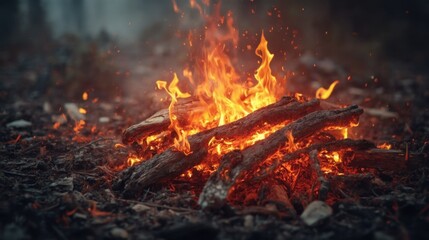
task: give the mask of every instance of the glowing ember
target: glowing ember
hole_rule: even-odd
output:
[[[83,114],[86,114],[87,112],[87,110],[83,108],[79,108],[79,112]]]
[[[347,139],[348,137],[348,128],[344,128],[340,131],[342,131],[343,139]]]
[[[392,144],[385,143],[377,145],[377,148],[383,149],[390,150],[392,146],[390,145]]]
[[[88,93],[87,92],[83,92],[82,97],[82,98],[84,101],[88,100]]]
[[[80,121],[76,121],[75,124],[74,128],[72,129],[77,133],[78,133],[84,128],[85,124],[86,124],[84,120],[78,120]]]

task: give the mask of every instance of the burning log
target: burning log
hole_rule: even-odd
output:
[[[139,141],[139,140],[151,135],[155,134],[160,133],[167,130],[170,124],[169,111],[168,109],[162,109],[151,116],[145,120],[137,124],[131,126],[123,131],[122,140],[124,144],[128,144]],[[186,124],[187,119],[189,115],[189,112],[193,112],[200,111],[200,105],[198,100],[192,99],[191,100],[185,99],[180,99],[180,101],[175,105],[174,112],[178,119],[179,123]]]
[[[313,149],[310,153],[310,164],[316,174],[317,178],[320,183],[319,191],[318,196],[318,200],[325,201],[327,198],[328,193],[330,188],[330,184],[329,182],[324,176],[320,166],[320,161],[318,157],[318,151]]]
[[[159,182],[177,177],[185,171],[202,162],[206,157],[208,153],[207,143],[214,137],[218,138],[229,139],[247,136],[265,124],[278,124],[288,120],[296,119],[320,109],[319,100],[315,100],[301,103],[290,97],[284,97],[279,101],[258,110],[234,122],[208,130],[193,135],[188,138],[192,153],[188,155],[171,148],[138,165],[133,166],[123,171],[119,176],[114,185],[115,189],[123,190],[123,195],[128,196],[140,192],[143,188]],[[305,134],[309,135],[311,130],[307,130]],[[318,117],[324,117],[323,111]],[[327,122],[329,122],[329,116],[327,116]],[[324,126],[329,126],[329,124],[324,124]],[[314,120],[313,118],[308,121]]]
[[[423,160],[427,159],[428,155],[424,153],[409,153],[408,151],[404,152],[400,150],[393,150],[379,149],[375,148],[373,149],[347,152],[344,157],[344,161],[346,166],[350,167],[359,168],[377,168],[381,169],[388,170],[400,171],[406,169],[413,169],[429,164]]]
[[[241,178],[250,172],[264,160],[273,154],[289,140],[286,135],[289,131],[297,141],[310,136],[324,129],[332,127],[347,127],[358,122],[358,118],[364,111],[356,106],[351,106],[347,108],[334,110],[323,110],[311,113],[289,124],[272,134],[268,137],[241,151],[233,151],[223,156],[219,167],[215,173],[211,176],[204,187],[199,199],[199,204],[204,208],[215,208],[224,205],[227,196],[232,186]]]

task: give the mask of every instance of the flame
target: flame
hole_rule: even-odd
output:
[[[348,137],[348,128],[344,128],[341,130],[343,137],[343,139],[347,139]]]
[[[128,166],[132,166],[136,164],[137,163],[141,162],[142,160],[141,158],[134,156],[129,156],[127,160],[127,164]]]
[[[317,88],[316,94],[316,98],[321,99],[328,99],[332,93],[335,87],[339,82],[340,81],[336,80],[335,81],[331,83],[328,89],[326,89],[322,87],[318,89]]]
[[[174,113],[174,108],[178,98],[183,98],[190,97],[190,95],[181,91],[178,86],[179,80],[175,73],[173,79],[167,89],[167,83],[163,81],[157,81],[158,88],[163,89],[171,96],[171,102],[169,108],[171,124],[170,127],[176,133],[177,137],[174,141],[174,148],[187,154],[190,154],[190,146],[186,137],[201,131],[226,124],[237,120],[260,108],[273,103],[277,100],[276,93],[277,85],[277,81],[271,72],[270,63],[274,55],[269,52],[268,47],[268,42],[262,32],[260,43],[255,52],[261,59],[261,63],[254,76],[256,84],[250,87],[245,83],[239,83],[239,76],[236,72],[231,59],[225,52],[225,46],[224,41],[229,41],[236,42],[235,28],[233,26],[232,18],[228,18],[225,22],[230,34],[220,37],[215,41],[212,36],[206,41],[214,41],[207,46],[213,46],[203,53],[204,60],[198,74],[202,75],[204,80],[196,86],[193,95],[205,111],[196,113],[191,113],[186,127],[180,126]],[[208,145],[214,150],[209,152],[220,155],[237,148],[241,149],[263,139],[279,127],[270,126],[266,129],[262,129],[250,137],[239,141],[230,141],[223,139],[212,139]],[[194,73],[188,69],[184,69],[183,74],[189,79],[191,83],[194,83]],[[156,138],[152,136],[146,139],[148,144],[156,140]]]
[[[177,85],[179,81],[175,73],[172,81],[167,88],[167,83],[164,81],[157,81],[156,83],[158,88],[163,89],[169,94],[171,98],[171,102],[169,108],[169,115],[171,123],[170,126],[175,132],[177,136],[174,140],[174,146],[177,150],[181,151],[186,154],[191,154],[190,145],[186,137],[190,134],[181,127],[178,122],[177,117],[173,112],[174,106],[177,102],[179,98],[186,98],[190,97],[190,94],[182,92]]]
[[[197,36],[203,39],[194,39],[197,35],[190,32],[188,36],[189,46],[193,49],[199,46],[196,42],[200,41],[205,47],[196,49],[195,59],[196,65],[187,67],[183,70],[183,76],[188,79],[193,89],[192,94],[204,111],[190,113],[185,126],[180,126],[174,111],[178,99],[192,96],[184,92],[178,87],[179,79],[175,73],[173,79],[167,89],[167,83],[163,81],[157,81],[158,88],[163,89],[170,95],[171,99],[169,110],[171,124],[170,128],[178,136],[174,139],[173,148],[186,154],[191,152],[187,136],[235,121],[260,108],[276,102],[279,88],[276,78],[272,75],[270,64],[274,56],[268,49],[268,43],[262,31],[260,42],[255,51],[256,55],[261,58],[260,65],[254,76],[254,83],[250,85],[246,82],[240,81],[240,77],[233,64],[232,56],[238,45],[238,32],[234,25],[232,13],[228,12],[226,16],[220,16],[220,3],[216,7],[211,16],[205,15],[202,6],[194,0],[190,0],[190,6],[198,11],[206,20],[204,36]],[[234,149],[241,149],[263,139],[271,133],[280,128],[275,126],[267,126],[247,138],[231,141],[227,139],[212,139],[209,144],[210,153],[219,156]],[[155,145],[159,138],[155,136],[150,136],[144,140],[148,146]],[[209,1],[204,1],[203,4],[209,6]],[[176,3],[173,0],[173,9]]]
[[[392,145],[387,143],[383,143],[378,145],[377,144],[377,148],[383,149],[390,150],[392,146],[390,146]]]
[[[288,131],[286,134],[286,136],[288,140],[288,150],[291,152],[296,151],[298,148],[294,141],[294,138],[291,131]]]

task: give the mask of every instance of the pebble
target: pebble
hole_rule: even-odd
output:
[[[301,215],[301,219],[309,226],[313,226],[315,225],[322,220],[327,218],[331,216],[333,212],[332,208],[327,204],[325,202],[316,200],[316,201],[311,202],[305,209]]]
[[[100,117],[99,120],[100,123],[106,123],[110,122],[110,118],[108,117],[102,116],[104,117]]]
[[[19,120],[18,120],[11,122],[6,125],[6,127],[11,128],[23,128],[32,126],[32,123],[28,121],[21,119]]]
[[[128,239],[128,235],[129,236],[127,231],[121,228],[117,227],[116,227],[112,229],[111,230],[110,232],[112,237],[119,239]]]
[[[143,204],[137,204],[133,206],[132,209],[137,212],[140,213],[138,212],[142,212],[147,211],[151,209],[152,208],[148,206]]]

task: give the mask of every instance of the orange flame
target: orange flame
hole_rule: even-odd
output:
[[[348,128],[344,128],[340,131],[342,131],[343,139],[347,139],[348,137]]]
[[[256,85],[250,88],[244,83],[239,83],[239,77],[235,70],[230,58],[225,52],[225,45],[221,43],[227,39],[234,42],[237,36],[233,34],[214,40],[210,38],[212,48],[209,48],[203,56],[205,56],[201,71],[204,81],[197,86],[193,95],[199,100],[199,104],[206,110],[202,112],[191,113],[188,120],[189,124],[185,127],[180,126],[174,113],[174,107],[177,102],[177,98],[183,98],[191,96],[181,91],[178,86],[179,81],[176,74],[167,89],[165,81],[157,81],[158,89],[163,88],[171,97],[171,103],[169,109],[170,113],[171,127],[178,136],[174,141],[174,148],[187,154],[191,153],[187,136],[194,134],[203,130],[222,125],[235,121],[260,108],[273,103],[277,100],[276,93],[277,81],[271,72],[270,63],[274,55],[269,52],[267,41],[262,32],[261,41],[256,50],[256,54],[262,59],[261,63],[255,74]],[[271,127],[257,133],[246,140],[230,142],[223,140],[212,139],[209,145],[215,149],[215,153],[219,155],[237,148],[243,148],[257,141],[265,138],[269,133],[273,132],[275,128]],[[193,82],[193,72],[186,68],[183,74]],[[233,32],[237,30],[233,29],[232,21],[226,20],[227,27]],[[153,142],[156,138],[151,139]]]
[[[328,89],[326,89],[322,87],[318,89],[317,88],[316,94],[316,98],[321,99],[325,99],[329,98],[333,91],[335,87],[339,82],[337,79],[336,81],[332,82]]]
[[[383,149],[390,150],[392,146],[390,146],[392,145],[387,143],[383,143],[378,145],[377,144],[377,148]]]
[[[183,92],[178,88],[178,79],[176,73],[172,82],[167,89],[165,81],[157,81],[158,88],[163,88],[171,97],[171,103],[169,107],[171,125],[169,126],[177,135],[173,145],[174,148],[187,154],[191,153],[187,136],[197,133],[201,131],[226,124],[237,120],[260,108],[273,103],[277,100],[278,85],[276,79],[271,72],[270,64],[274,56],[268,49],[268,42],[262,32],[260,43],[255,52],[257,56],[261,58],[261,63],[255,74],[254,87],[245,82],[240,81],[240,77],[235,69],[231,55],[238,46],[238,32],[234,25],[232,13],[228,12],[226,16],[220,16],[220,4],[217,4],[211,16],[204,15],[203,6],[194,0],[190,0],[191,7],[197,10],[207,21],[203,38],[204,47],[197,49],[198,53],[195,60],[196,65],[183,70],[183,75],[188,79],[194,90],[192,94],[204,111],[190,113],[186,126],[180,126],[173,110],[177,102],[177,98],[190,97],[189,93],[182,96]],[[249,138],[238,141],[230,141],[226,139],[212,139],[209,144],[211,154],[220,155],[237,148],[243,148],[259,140],[263,139],[273,131],[274,127],[269,127],[262,129]],[[190,32],[188,36],[189,47],[194,48],[199,46],[193,43],[199,39],[191,39],[196,35]],[[145,139],[148,145],[155,144],[158,138],[153,135]],[[204,1],[203,4],[208,5],[210,1]]]
[[[178,150],[183,152],[186,154],[190,154],[191,152],[189,143],[187,139],[188,132],[184,131],[178,122],[177,117],[173,112],[174,105],[176,104],[179,98],[186,98],[190,97],[190,94],[182,92],[177,85],[179,81],[175,73],[172,81],[167,88],[167,83],[164,81],[157,81],[156,84],[159,89],[163,88],[171,97],[171,102],[169,108],[169,115],[171,123],[170,126],[176,132],[177,136],[174,140],[174,147]]]

